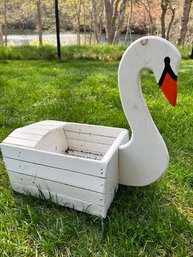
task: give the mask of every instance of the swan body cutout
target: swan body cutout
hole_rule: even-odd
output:
[[[150,184],[159,179],[168,166],[169,158],[167,147],[152,119],[142,95],[140,80],[140,74],[143,68],[147,68],[153,71],[155,77],[167,99],[173,105],[175,105],[176,91],[177,93],[176,82],[179,64],[181,58],[178,50],[169,42],[162,38],[151,36],[141,38],[130,45],[124,54],[120,62],[118,73],[118,79],[120,96],[124,112],[132,131],[132,136],[129,142],[119,147],[119,183],[122,184],[134,186],[144,186]]]

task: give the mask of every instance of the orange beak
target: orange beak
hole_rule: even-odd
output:
[[[173,106],[177,105],[176,104],[177,94],[177,80],[172,79],[168,73],[167,73],[161,86],[160,87],[161,90],[170,104]]]
[[[168,57],[166,57],[164,61],[165,61],[165,68],[159,81],[159,84],[160,88],[168,101],[172,106],[174,106],[176,105],[177,93],[177,77],[174,73],[170,65],[170,58]]]

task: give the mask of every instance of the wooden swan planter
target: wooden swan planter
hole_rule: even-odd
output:
[[[131,44],[124,54],[120,63],[118,74],[120,96],[124,112],[132,131],[132,136],[129,141],[128,131],[124,129],[83,124],[55,121],[43,121],[24,127],[16,129],[1,143],[1,149],[12,187],[16,191],[22,193],[29,193],[38,197],[42,193],[45,197],[62,205],[99,216],[105,217],[118,188],[118,183],[133,186],[144,186],[152,183],[161,177],[168,165],[168,152],[165,144],[154,123],[148,110],[142,95],[140,81],[140,73],[143,68],[148,68],[152,70],[161,89],[170,103],[175,106],[177,91],[177,75],[180,58],[178,50],[169,42],[159,37],[148,36],[140,39]]]

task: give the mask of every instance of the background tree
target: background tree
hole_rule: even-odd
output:
[[[98,42],[99,44],[99,34],[98,19],[98,14],[97,9],[96,0],[92,0],[92,5],[93,17],[94,31],[97,44]]]
[[[149,19],[149,26],[148,33],[153,34],[153,33],[155,29],[154,19],[152,13],[153,15],[153,11],[154,1],[152,0],[138,0],[137,2],[141,4],[144,8],[148,15]]]
[[[131,20],[130,25],[132,32],[135,31],[135,33],[144,34],[153,34],[157,33],[159,26],[158,24],[160,20],[160,2],[155,0],[133,0],[133,4]]]
[[[2,43],[6,45],[7,47],[8,39],[8,25],[12,20],[12,16],[14,16],[15,10],[15,8],[16,0],[10,1],[12,0],[2,0],[0,7],[0,15],[1,13],[0,20],[0,36]],[[4,35],[4,39],[3,41],[3,37]]]
[[[5,0],[4,3],[4,32],[5,44],[7,47],[7,40],[8,42],[7,37],[8,32],[7,19],[7,4]]]
[[[3,33],[2,24],[0,24],[0,44],[4,45],[3,44]]]
[[[171,2],[169,5],[169,8],[168,8],[171,13],[171,17],[168,27],[166,37],[167,40],[170,40],[170,33],[173,23],[175,16],[175,10],[177,10],[173,7],[172,6]]]
[[[120,8],[117,21],[117,28],[114,36],[113,43],[117,44],[118,42],[119,44],[121,30],[122,28],[124,16],[125,9],[127,0],[122,0],[120,6]]]
[[[81,14],[82,0],[73,0],[74,5],[76,13],[77,25],[77,44],[80,45],[80,24],[81,26],[80,20]]]
[[[166,13],[168,8],[168,4],[169,4],[167,0],[166,1],[162,0],[161,3],[161,18],[160,16],[161,24],[161,32],[162,38],[166,38],[166,34],[165,19]]]
[[[108,42],[108,43],[112,43],[114,38],[115,30],[115,23],[117,16],[118,0],[115,0],[115,2],[108,0],[104,0],[105,12],[106,22],[106,26],[105,31],[106,29],[106,35]]]
[[[160,16],[161,24],[161,31],[162,37],[167,39],[168,41],[170,36],[170,32],[175,16],[175,9],[176,8],[172,7],[172,2],[174,1],[168,0],[162,0],[161,3],[161,18]],[[166,24],[165,20],[166,16],[166,13],[169,13],[170,18],[168,26],[167,30],[166,28]]]
[[[36,1],[37,11],[37,22],[38,20],[37,24],[38,23],[37,27],[38,27],[39,44],[40,47],[42,44],[42,25],[41,10],[41,1],[39,0]]]
[[[115,36],[116,28],[116,25],[119,31],[121,26],[121,25],[125,9],[126,0],[121,0],[123,1],[118,0],[112,1],[108,0],[104,0],[105,13],[106,23],[106,28],[105,26],[106,31],[106,35],[108,43],[112,44],[114,40]],[[119,17],[118,22],[118,24],[116,24],[117,18],[118,17]]]
[[[130,41],[131,39],[131,27],[130,29],[132,15],[133,11],[133,0],[130,0],[129,2],[128,15],[126,28],[125,39],[125,45],[128,39],[129,33],[130,35]]]
[[[181,25],[180,32],[178,40],[178,45],[184,45],[185,41],[185,39],[187,31],[187,27],[189,19],[190,11],[192,3],[193,0],[184,0],[183,9],[183,14],[181,20]]]
[[[77,35],[77,42],[79,45],[82,37],[85,43],[101,42],[101,35],[106,36],[108,43],[119,43],[121,32],[125,32],[125,43],[130,33],[130,39],[132,34],[157,34],[174,42],[178,42],[178,44],[192,44],[193,23],[191,6],[193,0],[90,0],[59,0],[59,7],[61,28],[61,32],[70,31],[76,31]],[[28,30],[32,30],[39,35],[39,44],[42,45],[42,31],[55,32],[54,1],[46,0],[0,0],[0,43],[6,43],[8,31],[15,30],[19,34],[27,34]],[[84,37],[80,35],[84,32]]]

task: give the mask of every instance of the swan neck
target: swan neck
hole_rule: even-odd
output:
[[[140,79],[141,75],[141,69],[134,71],[136,72],[131,74],[127,74],[127,77],[131,79],[127,82],[123,83],[120,88],[121,99],[124,112],[132,131],[132,135],[137,135],[138,138],[141,138],[142,133],[141,132],[143,129],[143,132],[149,134],[149,130],[158,132],[158,131],[151,116],[144,99],[142,92]]]

